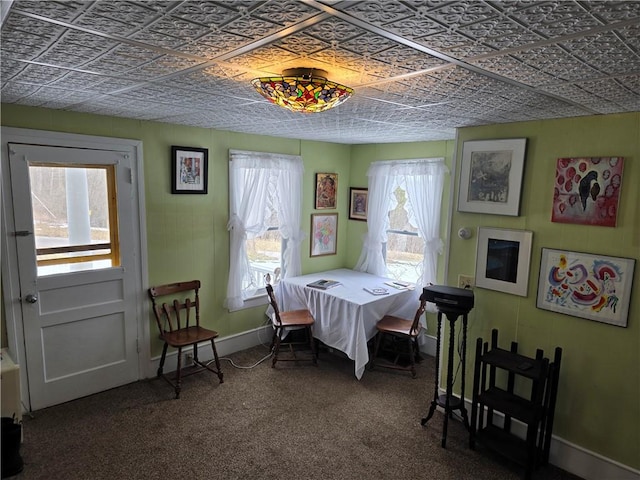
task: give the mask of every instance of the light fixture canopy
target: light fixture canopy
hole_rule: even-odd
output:
[[[352,88],[340,84],[327,79],[325,70],[312,68],[296,68],[284,70],[282,76],[264,77],[255,78],[250,82],[256,91],[273,103],[294,112],[313,113],[321,112],[335,107],[347,100],[354,92]]]

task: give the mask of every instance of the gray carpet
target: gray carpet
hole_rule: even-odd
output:
[[[226,382],[220,385],[216,376],[205,372],[185,379],[181,399],[174,401],[171,387],[160,379],[142,381],[37,412],[24,420],[24,441],[21,451],[25,464],[24,471],[14,479],[263,479],[388,479],[411,478],[434,479],[523,479],[523,469],[479,448],[475,451],[468,448],[468,434],[460,421],[450,421],[446,449],[440,448],[443,416],[438,410],[424,428],[421,424],[433,394],[434,361],[428,356],[419,366],[417,379],[412,379],[408,373],[378,369],[366,372],[360,382],[353,376],[353,363],[340,355],[323,352],[316,368],[309,363],[280,363],[272,370],[269,360],[251,369],[236,369],[227,361],[222,362]],[[229,356],[236,364],[250,366],[265,356],[267,348],[260,346]],[[564,480],[577,478],[551,467],[545,467],[535,472],[534,479]]]

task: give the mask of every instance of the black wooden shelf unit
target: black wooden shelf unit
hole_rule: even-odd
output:
[[[512,341],[510,350],[505,350],[498,347],[498,331],[493,329],[491,339],[491,346],[481,338],[477,338],[475,360],[470,429],[470,448],[475,449],[476,442],[509,458],[525,467],[525,479],[529,480],[536,468],[548,462],[562,351],[560,347],[555,348],[553,362],[545,357],[542,349],[537,349],[535,359],[517,353],[518,344]],[[512,419],[520,421],[526,428],[526,435],[524,439],[512,433]],[[515,393],[516,381],[518,393],[529,392],[525,396]]]

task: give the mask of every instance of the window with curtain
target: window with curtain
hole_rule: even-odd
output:
[[[269,272],[272,283],[282,278],[301,274],[300,245],[304,235],[301,229],[301,217],[303,164],[301,157],[248,151],[229,150],[229,178],[230,212],[228,227],[230,234],[230,260],[229,277],[225,306],[231,310],[242,308],[247,300],[264,295],[264,276]]]
[[[367,232],[364,239],[363,248],[355,269],[400,280],[411,281],[423,286],[436,282],[437,264],[437,256],[441,253],[443,244],[439,236],[441,203],[445,175],[448,171],[443,158],[372,162],[367,173],[369,186]]]
[[[400,280],[417,283],[423,271],[424,249],[425,243],[418,230],[411,206],[408,200],[406,186],[402,177],[397,177],[398,186],[393,188],[390,209],[388,213],[389,221],[389,228],[387,232],[387,241],[383,253],[390,277]]]

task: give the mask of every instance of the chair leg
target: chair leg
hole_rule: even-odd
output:
[[[415,352],[413,342],[412,340],[409,336],[408,339],[409,354],[411,366],[410,367],[412,378],[416,378],[415,359]]]
[[[273,358],[272,359],[272,368],[274,368],[276,363],[277,363],[279,350],[281,342],[281,338],[283,330],[282,328],[276,328],[276,332],[274,332],[274,339],[275,343],[273,348],[272,351]]]
[[[423,360],[420,353],[420,349],[417,337],[414,337],[413,340],[414,345],[415,359],[417,363],[419,363]]]
[[[311,326],[307,327],[307,333],[308,335],[311,348],[312,356],[312,360],[314,365],[317,365],[317,355],[315,343],[312,333],[312,331]]]
[[[217,351],[215,344],[214,339],[211,339],[212,349],[214,357],[214,359],[220,384],[224,382],[219,359]]]
[[[160,377],[163,375],[163,368],[165,363],[167,350],[168,349],[168,345],[165,341],[163,348],[161,357],[159,365],[157,372],[157,376]]]
[[[376,335],[375,344],[373,355],[370,362],[370,369],[373,369],[375,365],[375,361],[377,357],[383,334],[379,331]]]
[[[180,396],[181,388],[181,381],[182,359],[182,349],[180,346],[178,349],[177,366],[177,368],[175,384],[175,397],[177,400]]]
[[[271,343],[269,347],[269,351],[272,353],[275,345],[277,333],[278,329],[275,327],[273,327],[274,331],[272,337]]]

